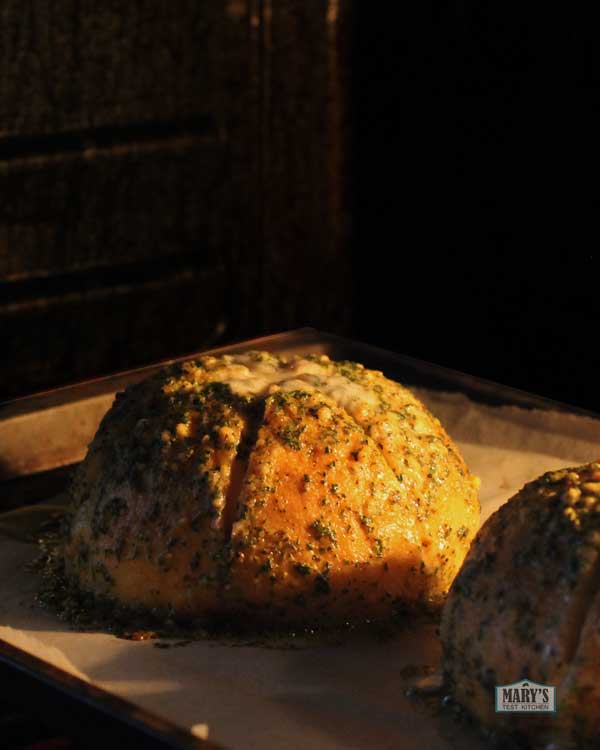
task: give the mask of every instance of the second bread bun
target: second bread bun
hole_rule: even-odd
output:
[[[486,726],[504,732],[517,732],[541,742],[559,739],[568,743],[600,739],[600,462],[547,473],[529,484],[491,516],[478,533],[444,605],[441,629],[446,675],[457,701]],[[541,715],[496,713],[495,708],[495,687],[513,684],[523,679],[556,687],[557,713]]]

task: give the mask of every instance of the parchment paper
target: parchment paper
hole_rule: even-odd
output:
[[[76,633],[32,601],[37,579],[23,568],[35,552],[33,546],[5,539],[0,546],[0,637],[182,726],[208,725],[211,739],[235,750],[294,750],[413,749],[482,748],[486,745],[475,732],[459,727],[444,713],[433,712],[423,702],[404,695],[413,681],[405,667],[438,666],[441,651],[433,624],[410,623],[390,642],[368,636],[352,637],[340,644],[319,642],[297,649],[279,649],[201,641],[181,648],[157,649],[152,642],[125,641],[103,633]],[[462,395],[413,390],[440,419],[459,446],[472,471],[481,478],[482,521],[527,482],[544,471],[600,459],[600,420],[556,412],[531,411],[512,407],[488,407],[475,404]]]

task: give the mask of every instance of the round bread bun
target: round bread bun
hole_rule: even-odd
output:
[[[489,518],[478,533],[444,604],[441,628],[445,674],[455,698],[487,727],[504,732],[517,732],[539,742],[600,739],[600,462],[547,473],[530,483]],[[514,684],[524,679],[556,687],[557,713],[544,715],[495,713],[495,686]]]
[[[256,619],[276,623],[320,623],[386,617],[401,605],[440,603],[463,559],[479,523],[478,481],[470,475],[461,456],[435,417],[406,389],[357,363],[331,361],[327,356],[279,357],[261,351],[232,356],[207,356],[173,366],[119,394],[103,420],[73,481],[73,506],[67,521],[64,551],[66,575],[79,589],[130,607],[167,611],[179,619],[201,619],[231,614],[239,622]]]

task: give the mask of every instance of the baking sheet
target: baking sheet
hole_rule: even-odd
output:
[[[316,642],[283,649],[211,641],[194,643],[181,648],[157,649],[152,642],[129,642],[101,633],[74,633],[54,616],[32,603],[37,579],[24,568],[35,552],[32,546],[6,539],[0,547],[0,637],[178,724],[236,750],[272,749],[304,750],[308,747],[332,750],[370,747],[374,750],[426,748],[485,748],[485,742],[472,730],[456,725],[445,711],[432,713],[429,705],[404,695],[414,680],[410,673],[439,665],[440,649],[434,625],[407,621],[406,628],[388,642],[369,636],[352,637],[341,643]],[[600,422],[583,416],[511,407],[492,407],[474,403],[462,395],[412,389],[442,421],[459,446],[472,471],[482,478],[481,498],[483,519],[529,480],[543,472],[600,458]]]

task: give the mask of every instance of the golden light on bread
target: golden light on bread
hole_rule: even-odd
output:
[[[600,560],[600,462],[545,474],[525,487],[488,519],[477,535],[462,568],[452,586],[443,611],[441,630],[445,672],[455,698],[486,726],[510,732],[516,731],[540,742],[558,740],[568,743],[600,738]],[[495,712],[494,687],[515,683],[524,679],[557,688],[557,711],[556,715],[504,714]]]
[[[73,483],[73,505],[66,524],[65,568],[68,578],[82,590],[123,605],[168,612],[184,619],[201,620],[214,614],[281,622],[312,623],[386,617],[399,606],[440,602],[462,562],[479,522],[477,483],[437,419],[404,387],[356,363],[330,361],[326,356],[280,358],[260,351],[242,355],[218,357],[208,356],[170,368],[120,394],[103,421]]]

